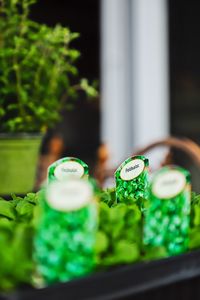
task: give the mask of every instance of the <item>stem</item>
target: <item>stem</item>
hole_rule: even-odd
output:
[[[22,97],[20,97],[21,91],[21,75],[20,73],[18,61],[16,56],[14,56],[13,62],[15,66],[14,71],[15,69],[16,79],[16,85],[17,95],[17,99],[19,107],[19,112],[20,110],[21,117],[25,117],[26,113],[25,112],[24,106],[23,106],[20,98]]]
[[[22,87],[21,74],[21,70],[19,61],[17,56],[20,51],[20,43],[18,43],[15,49],[16,51],[15,50],[16,55],[14,55],[13,60],[15,68],[14,66],[14,68],[16,76],[16,83],[17,95],[17,99],[19,107],[19,110],[22,118],[24,119],[26,115],[26,112],[24,106],[21,101],[21,91]],[[25,24],[26,26],[26,21],[28,14],[28,8],[27,6],[22,4],[23,8],[22,17],[21,15],[21,20],[19,28],[20,28],[19,34],[19,38],[22,38],[23,36],[23,31]]]
[[[48,56],[48,52],[45,48],[43,52],[42,51],[41,57],[38,64],[38,67],[35,73],[34,83],[33,87],[34,86],[33,100],[35,98],[37,98],[37,95],[38,87],[40,83],[40,79],[43,67],[41,62],[42,62],[44,58]]]
[[[69,97],[67,92],[65,92],[62,96],[60,101],[61,107],[62,108],[66,102]],[[71,87],[71,88],[75,90],[75,91],[79,91],[82,90],[81,86],[78,84],[74,85]]]
[[[4,0],[0,0],[0,13],[4,12],[3,11],[4,4]]]

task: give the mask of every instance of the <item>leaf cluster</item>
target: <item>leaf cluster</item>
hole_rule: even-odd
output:
[[[72,33],[69,29],[58,24],[53,28],[30,20],[29,15],[31,6],[37,0],[1,0],[0,3],[0,132],[39,132],[43,130],[47,127],[52,127],[60,118],[60,112],[67,104],[69,98],[72,99],[76,97],[79,90],[84,90],[89,96],[96,97],[97,93],[95,89],[89,85],[86,79],[82,80],[80,83],[74,84],[73,78],[79,74],[75,64],[80,55],[80,52],[71,47],[70,43],[80,35],[77,33]]]
[[[166,256],[166,250],[164,247],[152,248],[144,248],[142,242],[142,227],[143,217],[145,210],[137,205],[137,203],[117,204],[116,202],[114,189],[103,191],[98,191],[99,205],[99,224],[95,248],[96,254],[96,261],[98,269],[123,264],[132,263],[136,261],[159,259]],[[33,284],[32,276],[34,268],[34,264],[32,256],[33,246],[34,230],[37,223],[40,204],[39,194],[29,193],[26,197],[22,198],[12,195],[10,202],[0,198],[0,241],[1,245],[0,250],[1,263],[0,274],[0,291],[7,291],[19,287],[20,284]],[[200,195],[192,193],[191,211],[190,238],[189,249],[200,248]]]
[[[189,249],[195,249],[200,248],[200,196],[192,191],[191,202],[191,215],[190,219],[189,240]],[[115,196],[115,189],[109,189],[99,193],[100,200],[102,203],[100,206],[100,227],[105,235],[109,230],[106,231],[107,223],[109,228],[111,237],[116,228],[121,225],[114,226],[108,221],[113,219],[112,218],[107,211],[107,220],[104,220],[104,216],[103,216],[105,208],[104,203],[110,208],[110,215],[112,210],[116,205],[121,211],[125,208],[121,208],[121,204],[117,204]],[[140,252],[137,259],[144,260],[153,260],[162,258],[167,256],[167,250],[163,247],[152,248],[142,246],[140,239],[136,242]],[[141,220],[139,220],[140,231],[136,230],[136,232],[133,231],[134,236],[139,234],[140,238],[142,235],[142,230],[143,218],[145,213],[148,208],[148,201],[142,198],[135,202],[134,207],[138,209],[141,213]],[[125,203],[127,211],[132,207],[133,200],[128,198],[127,198]],[[126,226],[122,228],[121,236],[126,236],[126,232],[129,231],[128,223],[124,225]],[[106,253],[112,253],[114,264],[116,264],[115,255],[111,250],[111,248],[107,248],[108,252]],[[124,219],[121,219],[119,212],[119,219],[115,221],[120,224],[124,222]],[[107,256],[105,254],[100,256],[102,260],[100,264],[104,265],[103,259]],[[112,243],[113,241],[114,247],[116,245],[114,240],[110,239],[110,237],[108,234],[107,239]],[[106,240],[103,236],[102,243]],[[102,233],[99,237],[99,240],[102,236]],[[101,244],[100,241],[97,243]]]
[[[142,243],[141,225],[142,215],[139,209],[135,204],[127,206],[126,204],[120,204],[109,207],[105,202],[100,202],[99,228],[97,238],[96,248],[97,260],[97,265],[100,267],[110,266],[118,264],[125,264],[133,262],[139,260],[140,256],[140,250]]]
[[[38,202],[38,195],[30,193],[24,198],[16,197],[14,194],[11,201],[7,201],[1,198],[0,201],[0,245],[1,243],[0,252],[1,263],[0,272],[0,290],[5,291],[10,290],[23,283],[30,284],[33,270],[32,251],[32,242],[34,234],[33,218],[34,208]]]
[[[192,193],[191,209],[191,213],[190,232],[190,237],[189,248],[192,249],[199,248],[200,246],[200,195],[196,194],[197,193]]]

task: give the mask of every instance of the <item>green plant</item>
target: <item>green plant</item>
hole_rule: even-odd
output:
[[[30,8],[37,0],[0,0],[0,125],[0,132],[39,132],[43,130],[47,127],[52,127],[60,118],[60,111],[70,103],[65,100],[75,98],[79,90],[85,90],[89,96],[96,97],[97,93],[93,87],[89,86],[86,79],[81,80],[81,82],[73,85],[73,77],[78,75],[78,71],[74,64],[81,54],[75,49],[71,48],[70,43],[79,36],[77,33],[71,33],[68,28],[57,25],[53,28],[35,22],[29,19]]]
[[[0,254],[1,259],[0,278],[0,291],[5,291],[10,290],[23,283],[30,284],[32,283],[32,279],[31,275],[33,271],[34,266],[32,258],[32,242],[34,234],[34,210],[38,201],[38,195],[29,193],[24,199],[13,195],[12,200],[8,201],[1,198],[0,201],[0,241],[1,245]]]
[[[117,204],[115,200],[115,189],[104,191],[99,191],[99,228],[97,234],[96,249],[97,269],[102,268],[139,261],[159,259],[168,256],[165,247],[149,248],[144,248],[142,244],[142,213],[140,208],[135,204]],[[33,285],[33,276],[34,264],[32,256],[34,234],[38,219],[38,214],[40,210],[39,194],[29,193],[26,197],[22,198],[13,195],[10,202],[0,198],[0,241],[1,245],[0,250],[1,263],[0,274],[0,291],[7,291],[15,288],[24,283]],[[192,192],[190,235],[190,244],[189,246],[191,250],[200,247],[200,196]]]
[[[190,237],[189,248],[192,249],[199,248],[200,246],[200,195],[195,194],[197,193],[192,193],[191,212],[190,232]]]
[[[141,227],[142,215],[137,205],[133,204],[132,205],[120,204],[113,206],[109,207],[106,203],[100,202],[99,223],[99,228],[97,236],[96,250],[97,260],[97,266],[101,268],[104,267],[120,264],[129,263],[139,260],[141,255],[140,253],[142,244],[142,234]]]

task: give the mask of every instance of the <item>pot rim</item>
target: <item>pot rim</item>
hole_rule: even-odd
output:
[[[0,133],[0,139],[42,139],[44,135],[45,134],[39,133]]]

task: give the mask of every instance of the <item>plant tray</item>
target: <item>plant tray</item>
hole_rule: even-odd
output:
[[[80,279],[71,281],[67,283],[57,284],[47,288],[19,290],[12,294],[5,297],[0,298],[0,300],[6,299],[13,300],[74,300],[78,299],[83,300],[93,300],[130,299],[149,299],[149,298],[162,300],[166,299],[187,300],[200,300],[200,250],[192,252],[160,260],[135,264],[126,266],[117,267],[106,272],[99,272],[90,276]]]

